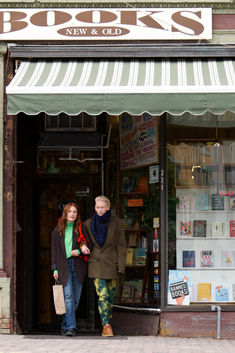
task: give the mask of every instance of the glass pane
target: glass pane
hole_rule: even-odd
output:
[[[177,305],[189,305],[193,303],[218,302],[235,302],[235,168],[235,115],[229,114],[229,118],[212,116],[208,117],[202,116],[193,117],[187,114],[179,118],[179,125],[177,125],[177,117],[169,117],[167,125],[168,180],[168,217],[169,261],[168,304]],[[206,122],[210,121],[209,126],[205,126]]]

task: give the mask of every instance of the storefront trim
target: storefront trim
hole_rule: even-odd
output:
[[[235,45],[233,44],[225,46],[224,45],[204,44],[149,44],[101,44],[96,45],[84,43],[77,45],[57,45],[53,44],[49,45],[31,45],[9,44],[9,55],[13,58],[21,59],[26,58],[34,59],[35,58],[71,58],[69,59],[78,58],[134,58],[163,58],[167,57],[186,58],[207,58],[211,57],[218,58],[224,58],[235,57]]]

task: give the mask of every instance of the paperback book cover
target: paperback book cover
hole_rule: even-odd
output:
[[[136,251],[136,265],[145,265],[146,257],[146,249],[142,248],[137,248]]]
[[[185,267],[195,267],[195,251],[193,250],[183,250],[182,255],[182,266]]]
[[[222,250],[222,267],[235,267],[235,251],[231,250]]]
[[[124,193],[128,193],[133,192],[134,184],[134,178],[130,176],[123,176],[122,180],[121,191]]]
[[[180,230],[179,235],[183,237],[192,237],[192,222],[190,221],[185,221],[187,222],[181,221],[180,220],[179,227],[180,225]]]
[[[233,283],[232,286],[232,300],[235,301],[235,283]]]
[[[235,237],[235,220],[230,220],[230,237]]]
[[[200,254],[200,263],[201,267],[205,268],[209,268],[214,266],[213,251],[211,250],[202,250]]]
[[[201,211],[205,211],[209,209],[209,200],[208,193],[201,193],[196,195],[196,209]]]
[[[192,201],[191,198],[192,198],[191,195],[180,195],[178,196],[179,200],[178,207],[178,211],[182,212],[187,211],[189,211],[191,208]]]
[[[230,208],[231,210],[235,210],[235,197],[231,197],[230,200]]]
[[[194,220],[194,237],[206,237],[206,220]]]
[[[129,282],[124,282],[123,287],[121,299],[122,302],[132,302],[133,300],[133,293],[134,287],[133,289],[133,284]]]
[[[212,194],[212,210],[224,210],[224,196],[220,196],[219,194]]]
[[[134,251],[133,250],[135,249],[131,248],[127,248],[126,251],[126,266],[132,266],[133,264],[133,255]]]
[[[212,222],[212,237],[222,237],[223,235],[223,222]]]
[[[216,285],[215,291],[216,291],[215,295],[216,297],[216,301],[220,301],[225,302],[229,301],[229,291],[228,287],[222,286],[223,285],[218,285],[217,287]]]
[[[198,301],[201,301],[206,302],[211,301],[211,283],[198,283]]]

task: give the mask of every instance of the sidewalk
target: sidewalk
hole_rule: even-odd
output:
[[[184,352],[195,353],[219,353],[223,352],[230,353],[235,353],[235,340],[219,340],[211,338],[179,338],[155,336],[117,336],[110,338],[103,338],[100,336],[95,336],[81,335],[71,338],[54,335],[0,335],[0,353],[76,353],[130,353],[180,353]]]

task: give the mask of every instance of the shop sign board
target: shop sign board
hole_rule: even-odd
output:
[[[141,166],[153,164],[157,162],[157,126],[155,117],[152,116],[146,113],[142,114],[144,115],[138,116],[132,116],[128,114],[122,114],[120,118],[120,139],[121,161],[121,168],[124,169],[136,168]]]
[[[65,8],[51,9],[46,8],[34,9],[14,9],[2,8],[0,12],[0,40],[79,40],[172,40],[189,40],[212,39],[212,8],[134,8],[130,9],[120,8],[102,8],[70,9]]]

